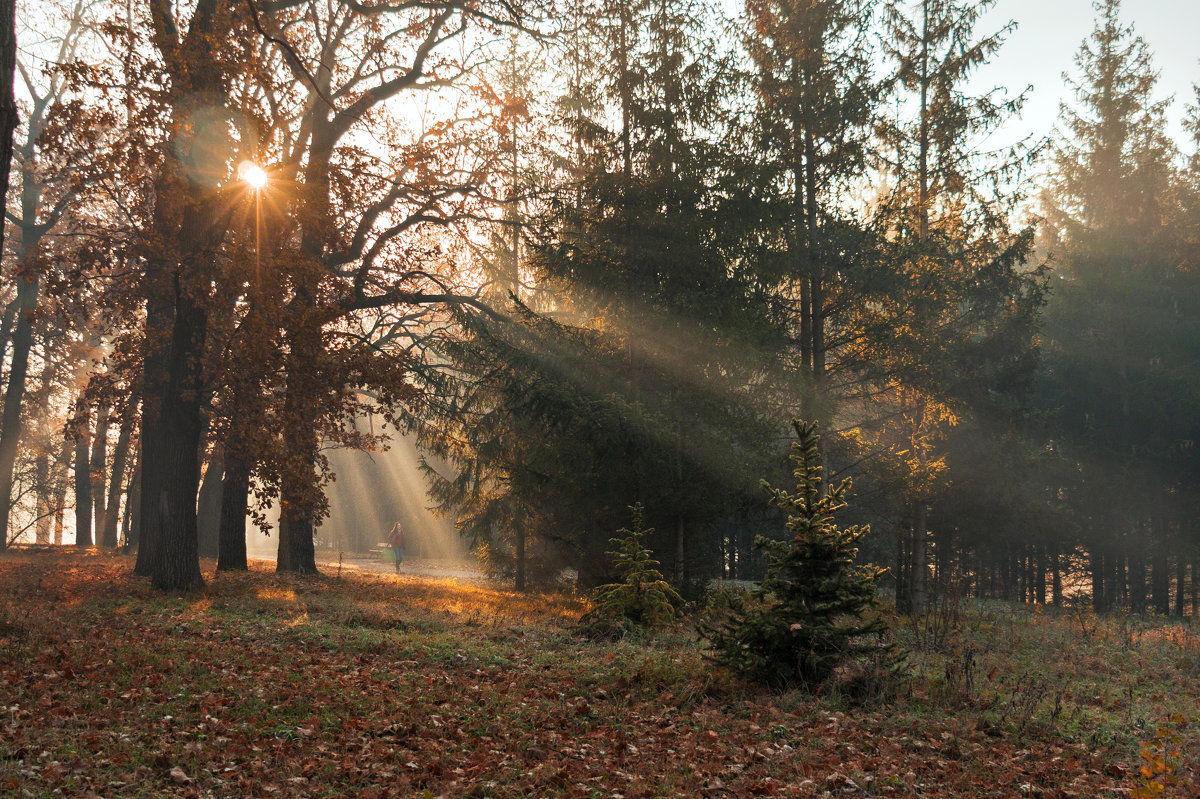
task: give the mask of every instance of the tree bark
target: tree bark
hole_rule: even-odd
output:
[[[1168,526],[1164,517],[1160,514],[1156,514],[1152,521],[1153,527],[1153,534],[1151,546],[1151,595],[1154,611],[1165,616],[1170,614],[1171,609],[1170,600],[1170,577],[1167,548],[1168,544]]]
[[[122,417],[118,436],[113,455],[112,470],[109,482],[102,537],[103,545],[116,548],[118,542],[118,520],[125,479],[132,430],[135,419],[132,412],[125,412]]]
[[[203,558],[217,558],[219,554],[219,537],[222,501],[221,496],[225,466],[225,460],[222,447],[216,446],[213,451],[201,482],[198,499],[197,523],[198,529],[198,555]]]
[[[49,454],[43,451],[38,453],[35,460],[36,505],[35,542],[39,545],[48,544],[50,539],[51,512],[48,489],[49,471]]]
[[[1184,553],[1178,553],[1176,559],[1176,576],[1175,615],[1181,618],[1185,615],[1185,594],[1187,571],[1187,561]]]
[[[16,39],[15,0],[0,0],[0,197],[7,197],[13,150],[13,135],[19,123],[14,91],[17,43]],[[5,217],[0,213],[0,251],[3,245],[5,230]],[[5,533],[0,539],[7,538]]]
[[[71,449],[71,443],[68,436],[62,436],[60,441],[61,447],[58,458],[51,468],[52,473],[53,491],[51,503],[54,509],[53,543],[56,547],[62,545],[64,529],[65,504],[68,480],[68,465],[70,461]]]
[[[115,546],[115,539],[111,545],[104,540],[104,528],[106,517],[106,490],[107,442],[110,425],[110,408],[107,402],[97,404],[95,433],[93,437],[90,458],[89,474],[91,485],[91,493],[94,506],[94,519],[97,543],[106,546]]]
[[[1107,610],[1106,603],[1106,592],[1105,588],[1106,566],[1103,554],[1097,548],[1089,552],[1089,565],[1091,574],[1093,610],[1097,613],[1103,613]]]
[[[205,302],[215,252],[225,239],[220,196],[211,188],[221,183],[232,148],[226,137],[201,137],[191,119],[202,108],[226,109],[221,52],[233,21],[218,0],[196,0],[185,34],[170,0],[149,0],[153,42],[170,80],[171,133],[167,156],[155,184],[156,204],[151,236],[160,256],[147,264],[143,282],[146,301],[146,349],[143,375],[140,540],[137,569],[161,590],[186,590],[204,585],[198,558],[196,507],[199,473],[198,455],[203,435],[203,371],[208,320]]]
[[[1062,555],[1058,543],[1055,542],[1051,560],[1052,576],[1052,602],[1057,607],[1062,607],[1064,598],[1063,591],[1062,568]]]
[[[245,461],[235,455],[232,449],[225,465],[222,486],[217,571],[244,570],[248,570],[246,543],[246,520],[250,471]]]
[[[75,452],[74,465],[75,469],[76,529],[76,546],[89,546],[93,545],[92,528],[92,509],[90,463],[89,455],[90,433],[90,414],[87,408],[80,411],[80,416],[76,423]]]
[[[11,360],[0,426],[0,550],[5,549],[10,517],[13,474],[22,432],[21,415],[30,354],[33,342],[33,316],[38,300],[40,282],[36,273],[19,278],[17,291],[18,313]],[[23,171],[22,192],[22,211],[24,219],[31,221],[36,211],[38,193],[31,164]],[[20,264],[34,251],[33,234],[23,229],[17,255]],[[8,160],[4,164],[4,186],[8,184]]]
[[[127,497],[125,513],[123,519],[124,545],[125,551],[139,547],[141,503],[141,476],[140,451],[137,465],[135,466]]]
[[[911,511],[912,525],[911,530],[909,580],[909,614],[918,616],[924,613],[926,603],[928,558],[927,535],[927,509],[923,500],[916,500]]]

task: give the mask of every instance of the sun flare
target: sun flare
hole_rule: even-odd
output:
[[[259,165],[251,161],[243,161],[238,168],[238,177],[255,191],[260,190],[265,187],[269,179],[268,173]]]

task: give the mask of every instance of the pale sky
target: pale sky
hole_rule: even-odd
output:
[[[1075,75],[1074,56],[1083,40],[1091,34],[1095,14],[1091,0],[999,0],[988,18],[976,31],[990,33],[1011,18],[1019,24],[993,62],[979,72],[980,85],[1003,85],[1015,90],[1033,84],[1022,118],[1009,124],[1013,140],[1023,133],[1048,134],[1057,117],[1060,100],[1072,100],[1062,78],[1064,71]],[[1126,0],[1122,5],[1122,21],[1133,23],[1136,32],[1148,43],[1160,73],[1159,96],[1175,95],[1175,102],[1169,113],[1171,134],[1182,143],[1183,134],[1181,124],[1186,104],[1194,102],[1193,84],[1200,81],[1200,0]]]

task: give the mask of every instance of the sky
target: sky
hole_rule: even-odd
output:
[[[1000,0],[976,31],[990,33],[1011,19],[1019,24],[993,62],[980,70],[978,80],[981,87],[1001,85],[1015,90],[1033,85],[1021,118],[1010,123],[1002,135],[1016,140],[1025,134],[1046,135],[1057,120],[1060,101],[1072,99],[1062,77],[1064,72],[1076,75],[1074,57],[1084,39],[1092,33],[1095,15],[1091,0]],[[1175,102],[1169,112],[1170,134],[1182,143],[1185,105],[1194,102],[1193,83],[1200,83],[1200,0],[1124,0],[1121,15],[1149,45],[1161,75],[1158,86],[1160,97],[1175,94]]]

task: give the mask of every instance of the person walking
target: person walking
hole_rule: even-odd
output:
[[[404,559],[404,533],[401,522],[397,521],[391,529],[388,537],[387,542],[393,549],[395,570],[399,574],[399,568]]]

